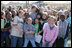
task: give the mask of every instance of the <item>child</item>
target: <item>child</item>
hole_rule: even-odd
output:
[[[40,23],[38,18],[35,19],[35,24],[34,24],[36,32],[34,33],[42,36],[43,36],[43,32],[42,28],[44,23],[42,22],[44,21],[40,21]],[[38,42],[37,45],[39,47],[43,46],[42,45],[42,39],[39,44]]]
[[[1,13],[1,29],[4,28],[4,21],[3,17],[2,17],[4,13],[2,11]]]
[[[66,16],[62,15],[61,14],[60,19],[57,23],[57,24],[59,27],[59,31],[57,43],[56,43],[58,47],[64,47],[64,41],[67,37],[68,35],[67,36],[68,32],[68,23],[65,19],[65,17]]]
[[[26,22],[29,17],[29,13],[25,13],[24,16],[24,23],[26,23]]]
[[[70,15],[68,19],[67,17],[67,20],[69,24],[69,33],[68,40],[71,39],[71,17]]]
[[[48,17],[47,12],[44,12],[42,16],[42,20],[45,24],[47,21],[47,15]]]
[[[42,17],[42,13],[38,13],[36,18],[38,18],[40,20]]]
[[[36,32],[35,30],[35,34],[38,34],[39,28],[39,21],[36,17],[35,21],[35,25],[34,23],[35,28]]]
[[[66,11],[68,10],[64,11],[65,19],[68,19],[66,18],[70,15],[68,15],[68,11]]]
[[[40,19],[39,24],[39,33],[37,33],[43,37],[43,28],[42,30],[44,23],[42,20],[43,19]],[[39,47],[42,47],[42,38],[41,41],[39,45]]]
[[[4,21],[3,17],[2,17],[4,13],[2,11],[1,14],[1,47],[3,47],[3,42],[2,38],[3,40],[3,36],[4,32],[3,34],[4,25]]]
[[[27,24],[24,25],[25,38],[25,41],[23,47],[27,47],[29,40],[34,48],[35,46],[36,48],[35,41],[35,34],[34,36],[35,29],[33,25],[32,24],[32,18],[28,18],[27,20]]]
[[[34,21],[35,17],[36,19],[37,13],[36,10],[37,12],[37,7],[36,6],[32,6],[30,16]]]
[[[67,41],[70,40],[71,40],[71,17],[70,15],[68,19],[67,17],[68,24],[69,22],[68,34],[68,38],[65,39],[64,47],[65,46],[66,48]]]
[[[42,42],[43,42],[42,46],[45,47],[52,47],[52,46],[58,35],[58,27],[55,25],[56,19],[54,16],[49,16],[47,24],[46,22],[43,29],[44,33],[43,34],[43,38]]]
[[[23,21],[24,23],[22,16],[23,18],[22,14],[22,10],[19,10],[18,15],[19,16],[15,16],[14,19],[12,28],[11,33],[11,47],[17,47],[15,46],[20,47],[21,47],[23,42]]]
[[[6,17],[4,21],[4,27],[1,28],[3,28],[2,33],[2,37],[1,35],[2,39],[1,37],[2,41],[1,40],[2,44],[0,45],[3,45],[4,40],[6,44],[6,47],[10,47],[10,36],[9,38],[10,32],[9,31],[11,27],[10,24],[10,13],[8,11],[6,14]]]
[[[35,20],[35,24],[34,24],[36,32],[35,30],[35,34],[39,35],[40,34],[39,31],[40,31],[39,26],[40,28],[39,19],[37,17]],[[37,43],[36,41],[37,46],[40,47],[41,47],[40,44],[42,43]]]

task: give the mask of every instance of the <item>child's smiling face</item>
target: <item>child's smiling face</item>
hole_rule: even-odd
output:
[[[48,21],[49,24],[51,25],[55,24],[55,22],[53,18],[49,18]]]
[[[35,23],[38,24],[39,22],[39,20],[37,19],[35,19]]]
[[[29,24],[33,23],[31,22],[33,21],[28,19],[27,23]]]
[[[42,18],[45,19],[46,19],[46,15],[43,15]]]
[[[34,8],[30,9],[34,12],[36,11],[36,8]]]
[[[48,20],[48,24],[50,25],[54,25],[56,21],[56,18],[52,16],[53,17],[49,17]]]
[[[37,15],[37,18],[40,18],[40,15]]]
[[[64,21],[65,20],[65,16],[60,16],[61,21]]]
[[[28,17],[27,22],[29,25],[32,24],[32,20],[33,19],[29,18]]]

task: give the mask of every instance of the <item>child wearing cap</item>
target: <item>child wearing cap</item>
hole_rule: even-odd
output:
[[[32,19],[34,20],[36,18],[37,14],[36,10],[37,12],[37,7],[36,6],[32,6],[31,11],[31,13],[29,14]]]

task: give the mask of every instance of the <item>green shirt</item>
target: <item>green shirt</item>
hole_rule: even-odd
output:
[[[34,27],[35,25],[35,31],[36,29],[35,34],[38,33],[39,28],[39,24],[35,24]]]
[[[1,19],[1,28],[4,28],[4,19]]]
[[[6,17],[5,19],[5,24],[10,22],[10,20],[7,21]]]

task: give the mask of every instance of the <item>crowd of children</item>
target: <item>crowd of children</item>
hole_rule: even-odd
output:
[[[12,11],[12,6],[10,6],[6,9],[8,10],[1,10],[1,47],[30,47],[28,46],[32,45],[32,47],[66,47],[67,43],[67,41],[71,41],[71,9],[65,9],[67,10],[61,9],[58,10],[57,8],[56,10],[54,9],[51,10],[51,9],[44,10],[44,8],[39,8],[35,5],[34,5],[30,8],[25,8],[28,10],[23,10],[25,9],[21,8],[18,10],[13,9]],[[40,43],[38,43],[35,41],[36,37],[35,39],[35,34],[43,36],[42,37]]]

